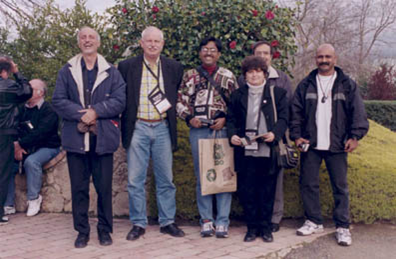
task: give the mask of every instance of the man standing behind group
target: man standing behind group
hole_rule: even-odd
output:
[[[16,161],[22,161],[25,173],[26,173],[27,195],[28,205],[27,216],[34,216],[39,213],[42,201],[42,197],[40,194],[42,183],[42,177],[43,171],[42,166],[53,158],[59,153],[61,142],[58,133],[58,116],[53,109],[50,103],[44,100],[47,91],[47,87],[45,82],[39,79],[34,79],[29,82],[33,90],[33,94],[26,104],[21,110],[20,122],[18,132],[18,139],[14,141],[15,157]],[[15,213],[14,201],[15,193],[15,181],[13,177],[10,182],[8,194],[4,209],[6,214],[10,214]],[[25,155],[26,159],[23,158]]]
[[[5,203],[8,191],[8,187],[12,174],[14,162],[14,147],[13,142],[14,138],[17,134],[17,127],[19,122],[18,118],[19,114],[18,106],[27,101],[32,95],[32,89],[27,80],[19,73],[17,65],[8,57],[0,55],[0,225],[8,223],[8,218],[4,216],[4,203]],[[13,73],[16,81],[9,79],[10,74]]]
[[[264,41],[259,41],[253,45],[253,54],[264,59],[268,67],[268,76],[267,80],[270,82],[270,86],[272,85],[276,87],[279,87],[287,91],[286,96],[290,104],[292,97],[292,89],[290,80],[288,76],[283,72],[274,68],[272,65],[272,57],[274,52],[272,46],[268,42]],[[272,232],[277,232],[280,226],[279,225],[282,219],[283,215],[284,205],[283,181],[284,171],[282,167],[278,174],[276,186],[275,198],[274,203],[272,219]],[[245,79],[243,75],[241,75],[238,80],[239,86],[241,87],[245,85]]]
[[[201,191],[199,159],[199,139],[206,139],[213,138],[216,131],[216,138],[226,138],[227,134],[225,126],[226,120],[226,110],[231,94],[238,86],[235,77],[232,72],[222,67],[217,67],[217,62],[221,55],[222,45],[220,40],[213,37],[207,37],[201,41],[199,48],[199,56],[202,62],[202,65],[188,71],[184,75],[182,84],[179,91],[177,109],[178,115],[187,123],[190,128],[190,141],[194,163],[194,169],[197,180],[196,193],[198,207],[201,218],[200,222],[201,226],[201,236],[206,237],[213,236],[215,223],[215,229],[216,237],[221,238],[228,237],[229,217],[231,202],[231,193],[221,193],[213,195],[202,196]],[[217,217],[214,224],[213,211],[213,197],[216,196],[217,206]],[[215,121],[212,123],[205,123],[209,119]]]
[[[72,191],[72,208],[74,227],[79,233],[75,242],[75,248],[85,247],[89,241],[90,227],[88,219],[89,199],[89,187],[91,174],[98,196],[97,208],[98,216],[97,232],[100,244],[105,246],[113,243],[110,234],[113,230],[112,205],[113,154],[120,145],[119,115],[124,111],[126,101],[125,92],[125,84],[118,70],[106,61],[104,57],[97,53],[100,43],[99,34],[91,28],[83,27],[77,34],[78,43],[81,53],[72,58],[59,72],[52,101],[55,110],[63,118],[62,137],[62,146],[67,152],[67,159]]]
[[[300,83],[295,92],[291,109],[290,135],[302,152],[300,157],[300,188],[305,214],[307,219],[302,227],[297,230],[297,235],[303,236],[323,232],[323,221],[320,203],[319,178],[319,169],[322,161],[324,159],[330,178],[335,205],[333,216],[336,228],[336,237],[338,245],[349,246],[352,242],[351,234],[349,230],[350,223],[349,194],[347,179],[347,153],[354,151],[358,145],[358,141],[365,136],[369,128],[364,105],[357,84],[351,79],[336,65],[337,59],[334,47],[329,44],[323,44],[317,49],[315,60],[318,68],[314,70],[304,79]],[[309,144],[308,151],[303,150],[303,144]]]
[[[175,198],[176,189],[173,183],[173,174],[172,170],[173,152],[177,146],[176,112],[175,107],[177,99],[177,91],[181,81],[183,69],[180,63],[160,55],[164,45],[163,31],[151,26],[146,28],[142,33],[140,44],[144,54],[126,60],[120,63],[118,67],[127,84],[127,107],[122,116],[122,138],[123,146],[127,151],[128,173],[128,185],[130,217],[133,226],[125,239],[130,240],[135,240],[145,233],[145,229],[148,223],[146,212],[146,200],[145,183],[150,156],[152,158],[154,175],[155,177],[157,202],[160,228],[160,232],[176,237],[181,237],[186,234],[175,224],[176,203]]]

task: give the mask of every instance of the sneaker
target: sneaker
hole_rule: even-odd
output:
[[[217,226],[216,229],[215,233],[217,238],[228,238],[228,227],[226,226]]]
[[[8,224],[8,217],[4,216],[0,218],[0,225],[3,225]]]
[[[316,224],[313,222],[309,220],[306,220],[303,226],[296,231],[296,234],[300,236],[305,236],[310,235],[314,233],[320,233],[324,231],[323,225],[322,224],[320,225]]]
[[[15,214],[16,212],[16,210],[14,206],[4,206],[4,215],[8,215]]]
[[[214,229],[213,222],[209,221],[204,223],[201,226],[201,233],[200,233],[202,237],[210,237],[214,235]]]
[[[350,231],[348,228],[344,228],[340,227],[336,229],[336,237],[338,245],[345,246],[349,246],[352,244],[352,240]]]
[[[37,215],[39,213],[41,204],[42,202],[42,197],[40,194],[39,197],[37,199],[33,200],[29,200],[28,202],[28,206],[27,215],[28,217]]]

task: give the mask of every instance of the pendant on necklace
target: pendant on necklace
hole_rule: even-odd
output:
[[[322,103],[325,103],[327,99],[326,95],[325,97],[324,95],[321,100]]]

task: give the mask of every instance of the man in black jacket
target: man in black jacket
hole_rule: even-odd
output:
[[[47,91],[47,87],[45,82],[39,79],[34,79],[29,82],[33,90],[33,94],[21,111],[20,121],[18,135],[18,139],[14,141],[15,158],[18,162],[23,160],[23,166],[26,174],[27,182],[27,193],[28,205],[27,216],[33,216],[39,213],[42,200],[40,193],[42,182],[42,166],[57,155],[60,149],[61,141],[58,135],[58,117],[50,103],[44,100]],[[4,209],[6,214],[10,214],[15,213],[14,202],[15,183],[13,177],[9,186],[9,190]]]
[[[156,186],[156,190],[159,215],[160,232],[169,234],[176,237],[183,237],[184,233],[174,222],[176,208],[175,195],[176,189],[173,183],[172,162],[172,152],[177,146],[176,111],[177,92],[183,73],[183,66],[178,62],[160,55],[164,44],[163,32],[155,27],[148,27],[142,33],[140,44],[144,54],[121,62],[118,67],[126,83],[127,104],[126,109],[122,115],[122,139],[123,145],[127,152],[128,172],[128,186],[130,210],[130,217],[133,227],[127,235],[127,240],[135,240],[145,233],[145,229],[147,225],[145,182],[149,160],[152,156]]]
[[[352,243],[351,235],[349,229],[350,222],[349,203],[349,194],[347,180],[347,153],[355,150],[358,145],[358,141],[366,135],[369,127],[363,102],[356,84],[339,68],[335,66],[337,59],[333,46],[329,44],[323,44],[317,50],[315,59],[318,68],[310,73],[298,86],[295,92],[291,108],[290,135],[301,152],[300,187],[305,213],[307,219],[302,227],[297,230],[297,235],[309,235],[323,231],[322,219],[319,195],[319,170],[322,160],[324,160],[331,180],[335,205],[333,217],[336,227],[336,238],[339,245],[348,246]]]
[[[8,190],[8,185],[12,175],[14,153],[13,140],[15,135],[17,134],[18,118],[19,111],[18,106],[28,100],[32,95],[32,90],[28,82],[19,72],[17,67],[11,59],[4,56],[0,56],[0,224],[8,224],[8,218],[4,216],[4,211],[3,207],[5,202]],[[9,79],[10,73],[13,73],[16,81]]]

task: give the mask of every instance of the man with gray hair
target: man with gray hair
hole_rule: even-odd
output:
[[[175,194],[176,189],[173,183],[172,163],[173,157],[172,153],[177,147],[176,105],[177,97],[177,91],[183,75],[183,66],[178,62],[160,55],[164,45],[163,32],[155,27],[148,27],[142,33],[142,37],[140,41],[144,54],[121,62],[118,67],[127,84],[127,106],[122,116],[122,138],[123,146],[127,151],[128,173],[128,187],[130,210],[130,219],[133,225],[127,236],[127,240],[135,240],[145,233],[145,229],[147,225],[145,183],[149,159],[152,157],[156,186],[157,201],[159,216],[160,232],[169,234],[175,237],[184,237],[184,232],[178,228],[174,221],[176,210]]]
[[[300,82],[295,92],[291,106],[290,135],[301,152],[300,161],[300,190],[304,208],[306,220],[303,226],[297,230],[297,235],[304,236],[323,232],[323,221],[320,203],[319,178],[319,168],[324,159],[330,178],[335,205],[333,216],[336,228],[336,237],[338,245],[349,246],[352,242],[351,234],[349,228],[350,224],[349,193],[347,179],[347,154],[354,151],[358,145],[358,141],[365,136],[369,128],[369,123],[367,119],[364,104],[360,95],[359,88],[354,81],[347,76],[340,68],[336,66],[337,58],[334,47],[329,44],[322,44],[316,51],[315,61],[318,68],[314,70],[304,79]]]
[[[22,161],[27,180],[27,193],[28,205],[27,216],[29,217],[38,214],[42,201],[42,197],[39,193],[42,185],[42,175],[43,173],[42,166],[53,158],[59,153],[61,141],[58,135],[58,116],[54,111],[50,103],[44,100],[47,91],[47,87],[45,82],[39,79],[34,79],[29,82],[33,90],[33,94],[26,104],[21,110],[20,123],[18,129],[18,137],[14,142],[14,157],[17,162]],[[7,199],[4,208],[5,215],[11,214],[15,213],[14,200],[15,186],[14,177],[10,181]]]
[[[8,218],[4,216],[4,211],[3,207],[8,193],[8,187],[12,174],[14,151],[13,140],[17,132],[19,111],[18,107],[29,99],[32,95],[32,89],[27,80],[20,74],[17,65],[8,57],[0,54],[0,159],[0,225],[7,224],[8,222]],[[12,73],[16,81],[9,79],[9,78]]]
[[[90,227],[88,218],[90,177],[91,175],[98,196],[97,205],[98,222],[97,226],[98,238],[101,245],[105,246],[113,244],[110,234],[113,230],[112,197],[113,154],[118,148],[120,143],[119,116],[125,108],[125,84],[120,74],[114,66],[106,61],[104,57],[97,52],[100,45],[100,38],[97,32],[89,27],[84,27],[79,30],[77,37],[81,53],[72,58],[59,72],[52,101],[56,112],[63,118],[62,137],[62,148],[67,151],[67,159],[71,183],[72,197],[72,208],[74,227],[78,234],[74,244],[76,248],[86,247],[90,237]]]

